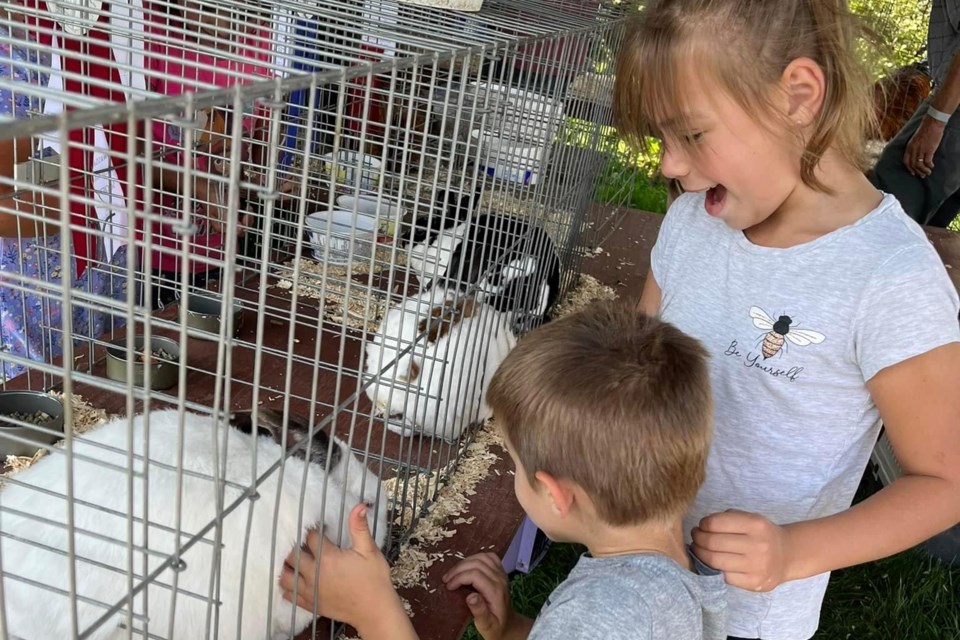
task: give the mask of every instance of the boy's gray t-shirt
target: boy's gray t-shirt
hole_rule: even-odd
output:
[[[686,534],[705,516],[732,508],[761,514],[779,525],[831,516],[849,507],[879,433],[880,415],[865,384],[880,370],[959,339],[957,293],[938,254],[919,226],[905,215],[895,197],[886,194],[879,206],[860,220],[807,243],[783,249],[758,246],[704,211],[704,193],[683,194],[667,213],[651,257],[652,272],[662,291],[660,317],[701,341],[709,351],[714,400],[714,431],[705,482],[683,524]],[[729,586],[729,635],[767,640],[806,640],[815,634],[828,573],[806,579],[789,582],[768,593],[754,593]]]
[[[696,573],[685,569],[666,556],[649,553],[601,558],[582,556],[566,580],[553,591],[541,611],[529,635],[529,640],[587,640],[726,640],[726,609],[725,588],[722,575],[694,559]]]

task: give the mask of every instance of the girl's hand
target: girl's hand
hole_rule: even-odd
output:
[[[770,591],[789,579],[790,547],[788,529],[774,524],[761,515],[735,510],[730,510],[705,517],[692,532],[694,554],[708,565],[724,573],[727,584],[754,592]]]
[[[904,157],[904,163],[908,171],[916,177],[925,178],[930,175],[934,166],[933,157],[939,146],[943,136],[945,125],[928,117],[924,117],[918,129],[906,146]]]
[[[199,177],[195,179],[193,196],[194,200],[200,207],[206,223],[206,233],[224,234],[224,227],[230,228],[232,226],[227,218],[229,214],[229,209],[227,199],[229,195],[229,191],[226,186],[216,182],[212,182],[204,178]],[[249,213],[241,211],[235,227],[237,235],[242,235],[249,223]]]
[[[293,603],[293,592],[296,585],[296,605],[308,611],[315,611],[319,615],[344,622],[354,627],[365,637],[413,637],[412,627],[392,586],[389,567],[368,530],[365,505],[357,505],[349,515],[349,527],[353,542],[352,549],[341,549],[316,531],[311,531],[299,553],[299,572],[295,574],[298,550],[294,549],[286,559],[279,583],[285,599]],[[380,636],[382,628],[370,626],[381,624],[392,627],[392,636]]]
[[[454,590],[468,585],[477,591],[467,597],[466,602],[474,618],[474,623],[481,636],[486,640],[503,640],[528,637],[532,621],[516,613],[511,606],[509,598],[509,580],[498,557],[490,552],[471,556],[460,562],[442,578],[448,590]]]

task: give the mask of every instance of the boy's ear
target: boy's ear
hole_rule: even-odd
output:
[[[785,114],[792,123],[800,127],[806,127],[813,124],[822,107],[825,98],[826,88],[825,74],[819,64],[809,58],[803,57],[794,60],[787,66],[781,77],[781,86],[786,96]]]
[[[550,497],[553,507],[560,516],[565,517],[569,514],[573,506],[575,499],[575,494],[574,487],[567,482],[556,478],[550,474],[544,471],[536,471],[535,478],[542,484],[544,489]]]

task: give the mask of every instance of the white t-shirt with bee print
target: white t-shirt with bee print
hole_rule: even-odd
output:
[[[662,291],[661,317],[701,341],[709,351],[715,406],[715,430],[705,483],[684,523],[687,535],[702,517],[731,508],[758,513],[781,525],[831,515],[850,506],[880,429],[880,416],[864,384],[883,368],[960,339],[958,296],[938,255],[918,225],[907,217],[894,197],[886,194],[880,206],[857,222],[802,245],[781,249],[758,246],[704,211],[704,194],[681,195],[666,215],[651,257],[653,274]],[[808,579],[790,582],[765,595],[729,588],[729,636],[767,640],[806,640],[816,632],[828,573]]]

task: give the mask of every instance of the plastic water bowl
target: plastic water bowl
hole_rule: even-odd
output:
[[[56,398],[46,393],[37,391],[0,391],[0,464],[7,455],[24,456],[32,456],[40,449],[55,442],[63,437],[64,420],[62,403]],[[49,420],[41,421],[41,413],[49,416]],[[21,423],[38,427],[21,426]]]
[[[321,262],[325,261],[329,264],[342,265],[370,258],[377,231],[377,217],[370,215],[341,210],[315,212],[309,215],[306,221],[314,258]]]
[[[481,134],[480,130],[474,130],[471,134],[473,139],[480,142],[480,162],[488,176],[528,185],[536,184],[543,162],[543,157],[546,149],[544,145],[531,146],[519,144],[514,140],[498,137],[488,133]]]
[[[379,186],[382,163],[374,157],[347,150],[340,150],[337,156],[337,165],[335,175],[333,166],[334,156],[332,152],[321,157],[323,174],[332,176],[337,191],[341,192],[354,189],[357,185],[357,176],[359,172],[359,190],[373,192]]]

